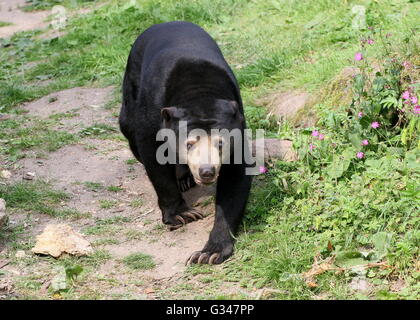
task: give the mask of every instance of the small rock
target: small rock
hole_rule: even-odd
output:
[[[296,151],[294,151],[292,146],[293,142],[288,140],[272,139],[264,139],[264,161],[270,161],[275,159],[279,159],[285,161],[297,161],[297,155]],[[260,140],[252,140],[252,155],[255,156],[256,154],[256,146]]]
[[[6,201],[4,199],[0,198],[0,212],[5,211],[6,209]]]
[[[73,230],[69,225],[63,224],[57,224],[55,225],[47,225],[42,234],[37,236],[37,241],[34,248],[32,248],[32,252],[39,254],[50,255],[57,258],[64,253],[67,253],[72,255],[81,256],[90,254],[93,250],[90,244],[83,236],[83,235]]]
[[[0,292],[4,293],[8,293],[12,292],[13,286],[13,284],[11,280],[9,279],[1,279],[0,282]]]
[[[23,175],[23,179],[28,180],[33,180],[35,177],[35,173],[31,172],[27,172]]]
[[[275,93],[263,98],[256,101],[258,105],[259,104],[267,106],[269,112],[278,118],[283,119],[291,119],[296,116],[297,112],[305,107],[305,105],[309,102],[310,98],[310,94],[306,92],[296,91],[291,91],[289,92],[285,92]]]
[[[6,170],[2,170],[0,174],[1,177],[5,179],[10,179],[12,175],[10,171]]]
[[[6,212],[6,202],[5,200],[0,198],[0,227],[2,227],[7,222],[8,218]]]
[[[366,7],[362,5],[356,5],[352,7],[351,12],[353,13],[354,17],[352,21],[352,28],[356,30],[361,30],[366,28]]]
[[[366,292],[370,290],[371,288],[371,284],[365,279],[357,277],[353,278],[349,285],[350,288],[354,290],[362,292]]]
[[[7,120],[11,118],[11,116],[7,114],[0,114],[0,121]]]
[[[24,258],[26,255],[25,251],[21,250],[18,250],[15,255],[16,258]]]
[[[394,292],[399,292],[404,288],[406,287],[406,284],[404,280],[400,279],[399,279],[394,282],[391,283],[390,290]]]

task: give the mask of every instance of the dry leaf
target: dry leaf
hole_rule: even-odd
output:
[[[333,246],[331,242],[332,241],[328,241],[327,250],[330,252],[334,251],[333,250]]]
[[[341,268],[336,268],[338,267],[333,266],[334,257],[330,257],[323,261],[318,260],[320,255],[318,254],[319,255],[315,256],[313,265],[312,265],[311,269],[304,273],[302,275],[308,287],[313,288],[317,287],[317,284],[315,278],[318,275],[330,270],[341,270]]]
[[[348,268],[343,268],[337,267],[333,265],[335,257],[330,257],[322,261],[319,261],[320,254],[317,254],[314,258],[314,262],[310,270],[301,274],[309,288],[313,288],[317,286],[315,278],[318,275],[323,273],[327,271],[335,271],[338,273],[346,270],[353,269],[358,266],[352,266]],[[375,263],[370,263],[359,266],[361,268],[370,268],[379,267],[383,269],[391,268],[384,262],[377,262]]]
[[[147,288],[143,291],[147,294],[150,294],[155,292],[156,291],[152,288]]]

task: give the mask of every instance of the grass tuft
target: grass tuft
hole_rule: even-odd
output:
[[[132,269],[139,270],[144,270],[153,269],[156,265],[151,256],[146,254],[140,253],[135,253],[125,257],[122,262],[127,266]]]

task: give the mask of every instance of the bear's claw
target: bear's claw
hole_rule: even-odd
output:
[[[215,264],[219,264],[224,261],[218,261],[221,256],[221,254],[217,252],[210,255],[211,254],[207,252],[197,251],[190,256],[186,262],[186,265],[197,264],[209,264],[211,265]]]
[[[177,221],[169,226],[169,230],[172,231],[178,229],[183,226],[191,222],[196,221],[200,219],[203,219],[204,217],[200,212],[194,209],[189,210],[181,213],[175,216],[175,220]],[[178,222],[180,223],[176,223],[176,222]]]
[[[183,226],[184,224],[185,226],[186,222],[182,216],[178,215],[176,215],[175,219],[182,223]]]

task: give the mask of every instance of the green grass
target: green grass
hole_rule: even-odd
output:
[[[77,8],[81,5],[86,4],[98,2],[95,0],[26,0],[26,5],[22,7],[22,11],[29,12],[41,10],[47,10],[51,9],[55,6],[60,5],[66,8],[73,9]]]
[[[141,240],[147,237],[147,235],[144,231],[140,231],[135,229],[128,229],[125,233],[127,240]]]
[[[0,27],[3,27],[12,25],[12,23],[8,22],[0,21]]]
[[[131,221],[131,218],[122,216],[115,216],[113,217],[101,219],[98,219],[96,222],[97,225],[104,225],[117,224],[126,223]]]
[[[107,251],[103,249],[98,249],[88,256],[77,257],[68,255],[61,257],[59,263],[60,265],[69,266],[80,265],[87,268],[95,268],[99,266],[112,258],[112,255]]]
[[[107,137],[110,135],[109,134],[117,132],[117,130],[115,127],[105,124],[96,124],[94,125],[89,127],[82,130],[80,133],[81,136],[86,136],[93,137],[91,136],[100,137]]]
[[[118,245],[119,243],[120,242],[116,239],[110,238],[104,238],[96,240],[93,243],[94,246],[111,245]]]
[[[153,269],[156,265],[151,256],[146,254],[140,253],[135,253],[128,256],[127,256],[123,259],[123,263],[130,268],[136,270],[144,270]]]
[[[100,85],[111,84],[120,85],[128,51],[136,36],[147,27],[155,23],[183,19],[201,24],[218,41],[228,61],[232,65],[242,87],[245,103],[250,104],[255,97],[274,87],[281,81],[283,88],[302,87],[312,90],[319,88],[347,64],[349,55],[357,46],[360,33],[351,28],[351,5],[341,0],[306,1],[285,1],[280,5],[276,2],[219,0],[215,2],[210,0],[186,1],[144,1],[132,7],[128,2],[114,2],[94,10],[92,14],[71,20],[67,28],[68,34],[56,40],[34,40],[32,32],[21,33],[7,40],[8,47],[0,57],[3,63],[0,68],[0,78],[3,82],[0,97],[0,106],[8,110],[20,102],[31,100],[56,90],[94,82]],[[395,37],[400,37],[415,24],[417,18],[415,9],[400,10],[400,6],[413,8],[418,4],[402,1],[383,1],[380,5],[366,0],[368,21],[370,25],[392,31]],[[28,84],[40,76],[50,76],[52,81],[47,87],[39,88]],[[23,73],[17,73],[30,61],[38,62]],[[311,57],[312,63],[304,63]]]
[[[27,116],[15,116],[17,117],[6,120],[0,121],[0,139],[5,141],[0,147],[0,155],[12,161],[21,158],[25,157],[25,152],[29,150],[34,149],[40,152],[51,152],[57,150],[65,145],[73,143],[77,141],[78,137],[72,134],[62,131],[51,129],[57,120],[42,120]]]
[[[73,118],[79,116],[80,114],[74,111],[69,111],[62,113],[64,112],[54,113],[47,118],[55,120],[60,121],[64,119]],[[52,99],[51,97],[50,99]]]
[[[130,207],[134,208],[138,208],[142,206],[144,202],[142,199],[134,199],[136,200],[132,200],[130,203]]]
[[[69,196],[63,191],[54,190],[51,185],[43,181],[37,180],[38,181],[22,182],[11,184],[0,185],[0,197],[6,200],[8,208],[15,209],[19,209],[30,212],[35,212],[45,214],[59,218],[68,218],[75,219],[83,217],[85,215],[72,208],[63,208],[63,202],[69,199]]]
[[[94,182],[88,181],[82,183],[89,191],[97,192],[103,190],[105,188],[103,184],[98,182]]]
[[[112,200],[104,199],[105,200],[100,200],[99,202],[100,204],[100,208],[104,209],[108,209],[112,208],[116,206],[118,202],[116,200]]]
[[[98,225],[91,226],[84,229],[84,233],[87,235],[102,235],[100,236],[106,235],[111,236],[116,235],[119,231],[120,233],[121,229],[119,226],[109,225],[98,224]]]
[[[133,159],[135,158],[126,160],[126,164],[131,165],[136,164],[138,162],[137,159]]]
[[[121,187],[117,186],[108,186],[107,188],[107,192],[108,191],[117,193],[123,190]]]

